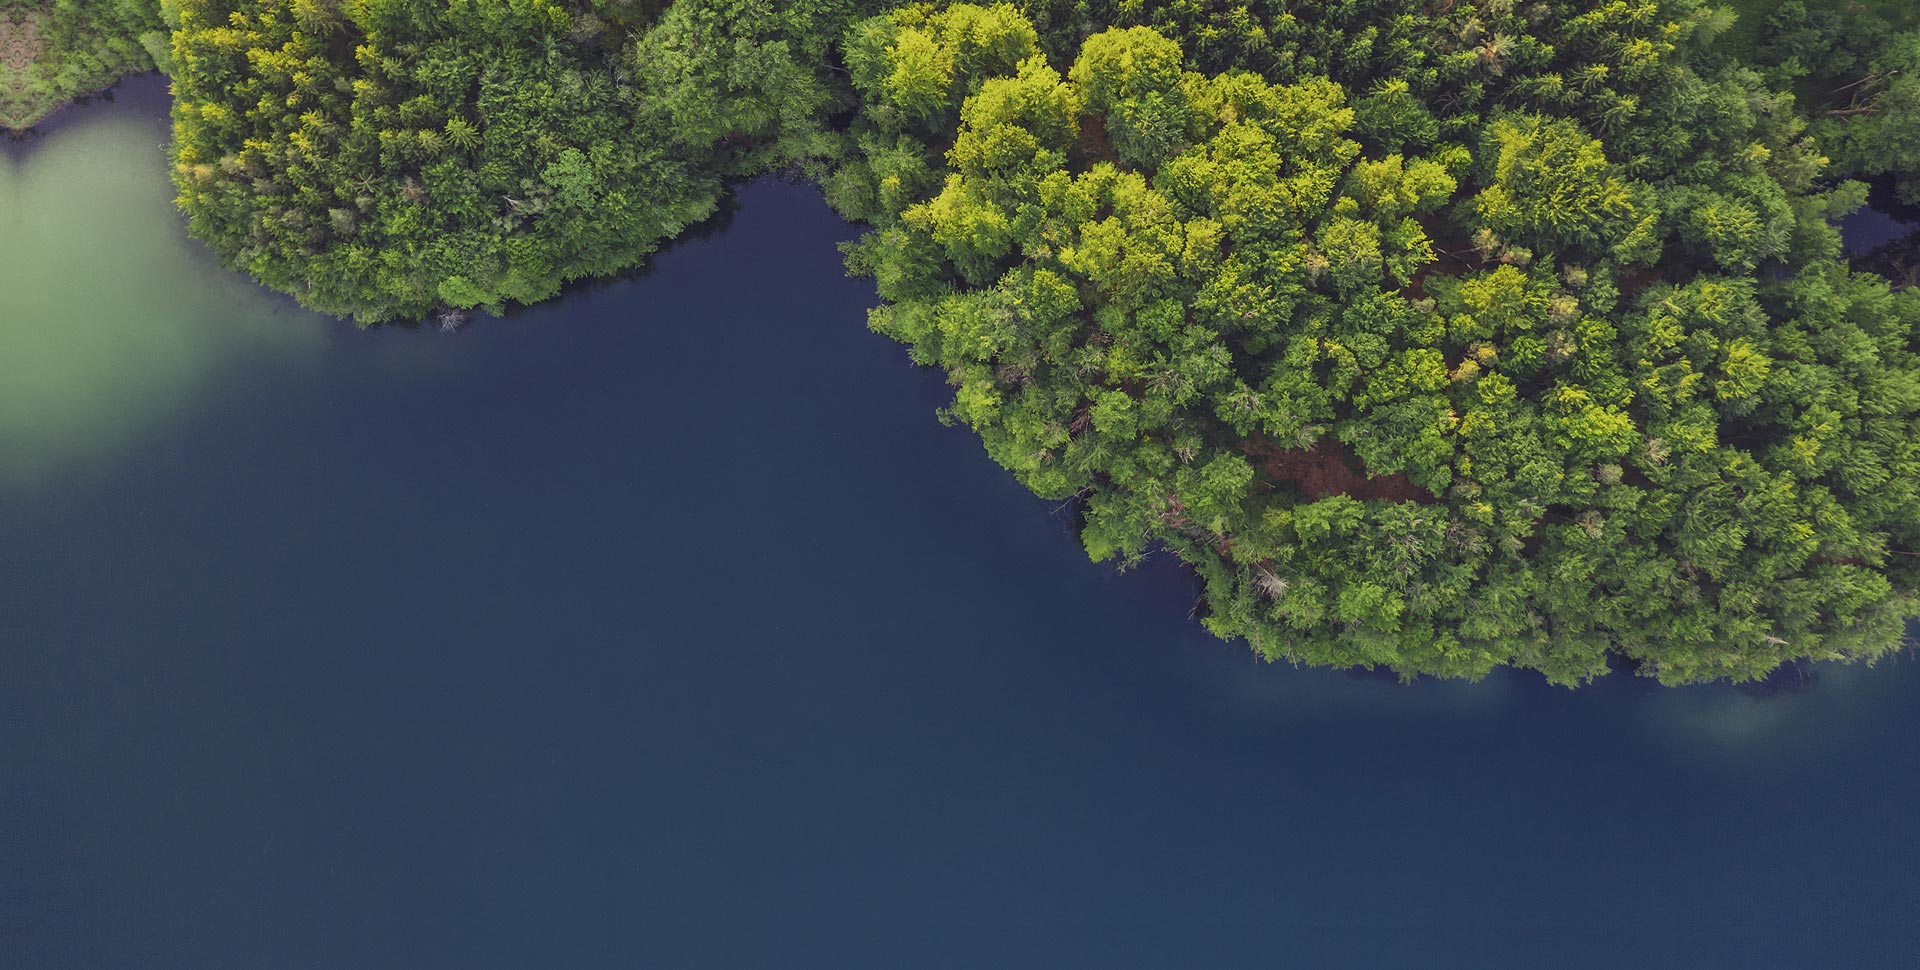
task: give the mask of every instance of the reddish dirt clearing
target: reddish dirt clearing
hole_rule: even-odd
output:
[[[1286,483],[1299,488],[1313,499],[1334,495],[1345,495],[1359,500],[1408,501],[1425,504],[1438,502],[1436,496],[1413,483],[1402,474],[1368,476],[1354,470],[1358,461],[1342,444],[1325,437],[1309,449],[1279,449],[1264,437],[1256,435],[1243,447],[1265,481],[1277,484]]]

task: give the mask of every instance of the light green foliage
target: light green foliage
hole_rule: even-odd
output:
[[[1380,160],[1360,160],[1349,173],[1346,194],[1355,199],[1362,207],[1384,222],[1391,222],[1408,216],[1429,213],[1451,199],[1458,183],[1444,166],[1431,160],[1417,159],[1410,167],[1402,156],[1395,154]]]
[[[1475,200],[1479,224],[1501,236],[1538,249],[1601,250],[1623,236],[1637,214],[1627,186],[1607,159],[1602,145],[1569,120],[1548,120],[1534,116],[1503,117],[1487,127],[1479,147],[1481,190]]]
[[[1176,550],[1207,580],[1208,627],[1274,658],[1333,665],[1385,665],[1405,675],[1477,676],[1502,663],[1533,668],[1564,684],[1603,674],[1610,652],[1669,682],[1761,676],[1787,658],[1876,657],[1895,647],[1901,613],[1912,608],[1920,521],[1920,299],[1844,269],[1824,218],[1857,204],[1857,190],[1819,193],[1802,123],[1750,73],[1693,74],[1680,55],[1705,15],[1621,6],[1561,12],[1542,26],[1557,54],[1517,34],[1474,54],[1491,115],[1430,111],[1406,78],[1374,79],[1358,101],[1327,77],[1277,84],[1249,72],[1195,73],[1171,38],[1139,26],[1090,34],[1064,76],[1036,57],[968,81],[949,148],[923,129],[927,174],[872,213],[876,231],[850,253],[888,301],[870,322],[948,371],[957,390],[950,415],[976,429],[990,454],[1040,495],[1080,498],[1088,554],[1131,562],[1156,545]],[[856,82],[868,105],[855,137],[896,153],[905,127],[879,72]],[[1651,107],[1676,119],[1663,139],[1611,135]],[[884,17],[853,28],[856,40],[895,30]]]
[[[935,135],[951,129],[963,98],[975,92],[984,79],[1016,71],[1021,63],[1038,53],[1037,36],[1031,24],[1006,3],[988,7],[961,5],[936,10],[931,4],[914,4],[860,23],[847,37],[845,57],[854,82],[866,97],[863,110],[889,128]]]
[[[859,151],[824,182],[828,201],[851,219],[866,219],[901,208],[936,184],[928,156],[931,143],[952,136],[963,101],[990,78],[1013,74],[1039,53],[1035,28],[1010,5],[933,7],[929,4],[914,4],[856,23],[846,35],[845,57],[853,84],[862,96],[861,113],[864,123],[854,134]]]
[[[1106,31],[1089,39],[1075,63],[1072,78],[1089,112],[1102,117],[1117,159],[1135,167],[1157,167],[1185,146],[1193,121],[1186,91],[1182,87],[1182,57],[1178,46],[1148,28]]]

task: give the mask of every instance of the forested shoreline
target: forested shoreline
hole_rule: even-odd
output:
[[[103,89],[125,75],[167,66],[170,40],[159,4],[150,0],[0,0],[0,133],[28,129],[71,100]]]
[[[368,323],[537,303],[574,280],[621,273],[712,212],[732,179],[784,170],[818,181],[835,209],[872,229],[846,256],[882,297],[869,324],[949,375],[955,398],[946,413],[1037,495],[1079,501],[1089,556],[1124,563],[1170,548],[1205,579],[1207,628],[1274,660],[1464,678],[1515,665],[1573,685],[1603,674],[1614,656],[1667,683],[1758,679],[1789,660],[1872,660],[1896,650],[1920,596],[1920,292],[1848,266],[1833,222],[1864,204],[1867,176],[1920,203],[1920,25],[1900,5],[1642,0],[1256,2],[1048,0],[986,6],[849,0],[622,2],[415,0],[63,0],[4,7],[9,24],[34,23],[36,81],[9,116],[120,69],[160,64],[175,86],[174,180],[192,232],[229,264],[315,308]],[[47,51],[74,51],[71,70],[45,68]]]

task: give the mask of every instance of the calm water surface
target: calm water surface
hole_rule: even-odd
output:
[[[1901,204],[1896,195],[1892,176],[1884,176],[1870,181],[1869,204],[1841,220],[1841,230],[1845,241],[1844,246],[1849,255],[1856,258],[1869,254],[1882,247],[1905,241],[1909,249],[1913,248],[1915,236],[1920,236],[1920,207]]]
[[[1524,674],[1417,687],[1258,663],[1189,622],[1190,588],[1172,567],[1119,575],[1087,563],[1059,517],[993,466],[970,435],[935,423],[943,385],[861,324],[871,287],[842,277],[833,243],[853,234],[804,186],[749,185],[729,230],[667,252],[654,273],[458,333],[353,329],[297,310],[211,265],[168,207],[163,90],[145,82],[8,152],[0,194],[0,967],[170,970],[394,968],[1913,967],[1920,938],[1920,662],[1820,671],[1812,688],[1762,700],[1725,688],[1660,690],[1623,676],[1571,693]]]

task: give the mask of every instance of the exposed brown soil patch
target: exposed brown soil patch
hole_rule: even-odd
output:
[[[1113,149],[1105,119],[1096,113],[1082,118],[1080,136],[1072,150],[1079,158],[1082,168],[1089,168],[1100,161],[1118,165],[1117,156]]]
[[[41,53],[41,44],[38,32],[38,16],[34,13],[17,11],[10,15],[0,14],[0,66],[12,71],[22,71],[32,66]]]
[[[1242,446],[1245,453],[1253,459],[1263,479],[1269,483],[1293,485],[1315,500],[1331,495],[1344,495],[1360,500],[1409,501],[1431,505],[1439,500],[1432,493],[1414,484],[1403,474],[1369,476],[1355,470],[1360,463],[1345,446],[1329,438],[1324,438],[1308,449],[1280,449],[1263,436],[1254,435]]]
[[[1428,277],[1436,273],[1446,276],[1462,276],[1478,271],[1487,264],[1486,254],[1475,248],[1467,238],[1449,234],[1453,227],[1437,216],[1429,215],[1418,220],[1433,246],[1436,260],[1419,266],[1405,291],[1409,298],[1419,300],[1427,298],[1426,282]]]
[[[1636,267],[1619,274],[1615,281],[1622,302],[1626,302],[1662,278],[1661,274],[1654,268]]]
[[[45,112],[46,108],[34,103],[31,94],[30,73],[45,50],[39,31],[41,15],[36,11],[0,11],[0,132],[10,132],[23,128]]]

